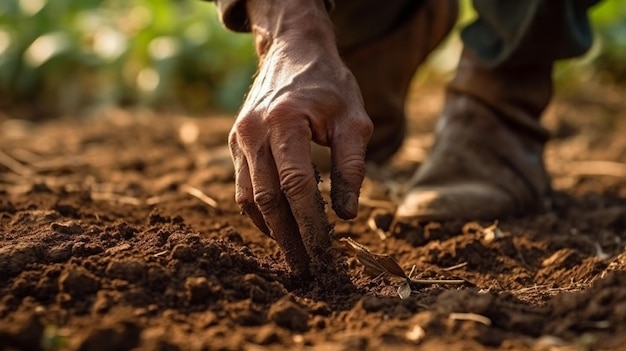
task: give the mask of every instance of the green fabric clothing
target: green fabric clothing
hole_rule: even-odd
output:
[[[580,55],[590,48],[593,37],[587,14],[588,9],[600,0],[474,0],[473,3],[479,18],[462,30],[461,37],[466,48],[473,52],[488,67],[493,67],[522,64],[550,64],[556,60]],[[407,16],[407,11],[419,10],[420,0],[388,0],[382,5],[379,0],[335,0],[331,16],[334,24],[339,47],[350,47],[376,39],[392,29]],[[245,13],[244,0],[214,0],[217,4],[222,22],[228,28],[235,31],[246,31],[250,29]],[[332,9],[333,0],[326,0],[327,8]]]
[[[489,67],[520,64],[542,64],[551,63],[555,60],[579,56],[590,48],[593,37],[587,14],[588,8],[600,1],[598,0],[473,0],[474,7],[479,15],[478,19],[466,27],[461,34],[464,45],[479,57],[482,63]]]

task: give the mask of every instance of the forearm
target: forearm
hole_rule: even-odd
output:
[[[250,31],[250,24],[246,10],[246,0],[208,0],[215,2],[217,7],[220,19],[222,22],[228,29],[239,32],[246,32]],[[323,0],[327,12],[330,12],[334,5],[334,0]],[[291,1],[277,1],[281,7],[290,2]]]

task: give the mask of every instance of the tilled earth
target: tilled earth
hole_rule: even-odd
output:
[[[496,349],[521,350],[626,349],[626,107],[622,92],[609,92],[598,99],[574,98],[556,100],[544,121],[555,136],[547,148],[547,165],[553,176],[554,193],[546,202],[546,209],[526,217],[487,222],[420,223],[415,226],[390,226],[388,219],[405,180],[420,162],[432,140],[431,130],[442,96],[425,91],[411,100],[411,137],[389,168],[372,169],[364,187],[359,218],[350,222],[336,220],[333,237],[337,248],[343,248],[342,238],[353,238],[374,253],[392,255],[412,278],[425,280],[411,285],[411,296],[401,299],[397,290],[405,282],[387,274],[369,276],[350,250],[341,251],[340,261],[345,273],[319,276],[307,282],[291,276],[275,243],[256,230],[234,203],[233,171],[225,141],[233,117],[191,118],[157,115],[141,111],[105,111],[92,118],[52,120],[35,124],[0,116],[0,350],[241,350],[294,349],[337,350],[441,348],[471,350]],[[328,180],[320,184],[328,199]],[[431,280],[461,280],[460,285]]]

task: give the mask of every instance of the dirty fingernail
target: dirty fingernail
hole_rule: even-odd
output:
[[[346,213],[352,218],[356,217],[358,210],[358,198],[356,194],[352,193],[348,193],[345,198],[343,206]]]

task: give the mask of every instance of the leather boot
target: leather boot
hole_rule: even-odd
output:
[[[480,64],[475,56],[465,50],[462,56],[456,76],[448,86],[445,106],[436,127],[436,140],[426,160],[417,171],[410,183],[410,188],[396,212],[396,220],[403,221],[408,219],[427,220],[449,220],[453,219],[484,220],[522,214],[542,207],[544,197],[549,189],[549,179],[543,163],[543,150],[549,134],[539,123],[540,116],[550,100],[552,93],[551,65],[541,66],[536,65],[505,67],[490,69]]]
[[[410,12],[402,14],[403,18],[388,32],[373,41],[347,47],[342,47],[339,41],[339,52],[358,82],[365,102],[366,111],[374,123],[374,132],[368,146],[367,159],[377,163],[385,162],[401,145],[404,139],[406,127],[405,110],[405,101],[410,82],[417,68],[445,37],[456,23],[458,12],[458,0],[423,0],[419,6],[412,5]],[[418,3],[410,0],[409,5]]]

